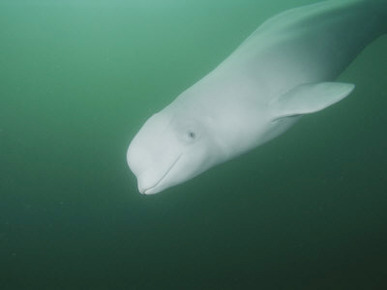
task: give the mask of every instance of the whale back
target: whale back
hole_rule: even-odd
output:
[[[258,27],[227,59],[210,74],[220,74],[225,75],[237,70],[266,84],[272,95],[280,95],[300,83],[310,83],[320,81],[331,81],[337,78],[343,71],[370,42],[387,32],[387,0],[353,0],[335,1],[329,0],[289,10],[271,18]]]

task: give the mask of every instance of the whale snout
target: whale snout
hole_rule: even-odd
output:
[[[157,188],[158,181],[155,182],[153,177],[152,179],[150,174],[143,174],[137,177],[137,184],[139,192],[142,194],[148,195],[155,194],[161,191],[161,190]]]
[[[170,187],[173,182],[169,177],[169,174],[173,169],[179,160],[181,155],[173,161],[169,163],[171,164],[162,171],[157,170],[151,167],[137,175],[135,174],[137,179],[138,187],[139,192],[143,194],[149,195],[158,193],[168,187]]]
[[[150,168],[143,169],[136,164],[136,162],[132,162],[132,158],[128,158],[128,163],[129,167],[135,176],[137,180],[137,185],[138,189],[141,194],[154,194],[159,192],[161,190],[158,190],[157,185],[160,183],[161,179],[155,171]]]
[[[137,142],[133,142],[129,147],[127,154],[127,162],[130,169],[136,177],[137,181],[137,186],[140,193],[149,195],[158,193],[166,188],[171,186],[174,182],[173,174],[170,173],[172,172],[182,155],[173,151],[171,152],[156,152],[156,154],[151,150],[145,146],[138,146]]]

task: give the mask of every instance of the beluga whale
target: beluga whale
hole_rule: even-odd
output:
[[[342,100],[352,92],[354,84],[338,82],[334,81],[369,43],[387,32],[387,0],[329,0],[288,10],[269,19],[260,26],[228,57],[213,70],[192,86],[185,90],[171,103],[148,119],[130,143],[127,153],[127,160],[129,167],[136,177],[139,191],[144,194],[154,194],[189,180],[216,165],[227,161],[251,150],[282,134],[298,121],[302,116],[320,111]]]

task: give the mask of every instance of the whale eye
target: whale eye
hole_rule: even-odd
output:
[[[196,138],[196,133],[193,131],[189,131],[188,134],[189,138],[194,139]]]
[[[192,130],[187,130],[184,134],[183,138],[185,142],[190,143],[191,143],[197,140],[198,135],[196,131]]]

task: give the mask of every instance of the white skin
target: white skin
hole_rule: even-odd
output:
[[[168,106],[148,119],[132,141],[128,149],[127,160],[130,168],[137,178],[139,191],[145,194],[154,194],[190,179],[218,164],[240,155],[264,143],[281,134],[294,124],[302,115],[317,112],[345,98],[354,89],[353,85],[333,82],[367,44],[387,31],[387,0],[346,0],[322,2],[287,11],[266,21],[223,62],[213,71],[179,96]]]

